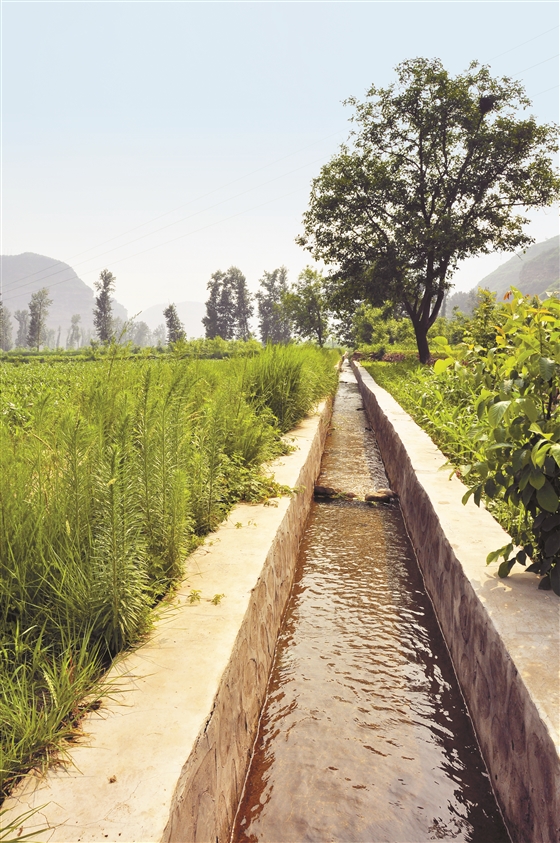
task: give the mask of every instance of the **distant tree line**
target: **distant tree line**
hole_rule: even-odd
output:
[[[247,340],[252,337],[249,321],[256,311],[260,338],[263,343],[286,343],[295,338],[313,340],[322,346],[331,333],[330,318],[326,298],[323,291],[322,276],[318,271],[308,267],[301,273],[296,283],[290,286],[287,279],[287,269],[283,266],[270,272],[265,271],[259,282],[259,289],[254,295],[249,292],[245,276],[237,267],[232,266],[225,272],[219,270],[212,275],[207,285],[209,296],[206,302],[206,316],[202,319],[206,338],[237,339]]]

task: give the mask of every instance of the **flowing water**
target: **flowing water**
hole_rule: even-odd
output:
[[[448,654],[421,577],[397,504],[372,505],[353,501],[315,501],[301,549],[295,581],[276,649],[275,661],[253,755],[232,838],[234,842],[289,843],[347,841],[354,843],[424,843],[433,839],[495,843],[510,841],[498,810]],[[342,374],[319,483],[363,494],[388,484],[373,434],[369,429],[353,374],[346,368]]]

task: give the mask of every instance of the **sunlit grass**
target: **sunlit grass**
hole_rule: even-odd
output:
[[[154,359],[145,356],[134,359],[117,348],[100,359],[0,364],[0,799],[32,764],[46,762],[61,740],[75,735],[86,699],[96,701],[96,686],[114,654],[137,643],[150,627],[152,607],[181,576],[186,556],[207,532],[216,528],[236,500],[260,501],[280,491],[262,468],[266,461],[287,450],[281,436],[309,412],[315,403],[337,386],[334,365],[338,354],[307,346],[287,346],[221,360],[202,360],[178,353]]]

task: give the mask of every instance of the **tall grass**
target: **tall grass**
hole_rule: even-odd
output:
[[[149,628],[152,607],[180,577],[186,555],[206,532],[215,529],[235,500],[259,500],[278,491],[261,467],[265,461],[286,450],[281,435],[300,420],[320,397],[335,389],[334,354],[306,346],[267,349],[251,357],[217,360],[190,359],[178,353],[155,359],[135,358],[117,349],[98,360],[32,361],[22,366],[0,365],[0,799],[27,767],[49,756],[61,736],[73,735],[87,699],[95,700],[96,684],[114,654],[135,644]]]

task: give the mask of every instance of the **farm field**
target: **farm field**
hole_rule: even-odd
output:
[[[265,462],[290,448],[282,436],[297,424],[323,396],[335,390],[337,352],[294,345],[274,348],[231,359],[194,359],[171,353],[152,359],[120,352],[117,348],[89,361],[79,357],[31,358],[25,363],[1,362],[0,401],[0,801],[28,767],[47,762],[64,738],[73,739],[83,713],[97,704],[105,671],[114,655],[138,642],[150,627],[153,606],[173,588],[183,572],[187,553],[221,522],[235,501],[263,501],[282,492],[266,475]]]

